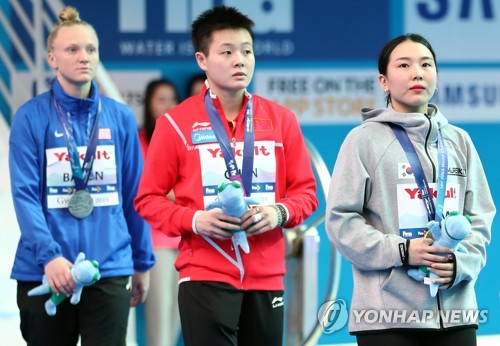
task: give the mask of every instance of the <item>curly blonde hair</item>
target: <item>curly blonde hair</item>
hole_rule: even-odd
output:
[[[82,20],[77,9],[71,6],[67,6],[59,13],[59,21],[55,25],[48,37],[47,42],[47,51],[51,51],[53,47],[53,43],[55,39],[60,28],[72,26],[77,25],[84,25],[90,28],[95,31],[92,25]]]

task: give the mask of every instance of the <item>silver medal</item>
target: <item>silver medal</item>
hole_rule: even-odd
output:
[[[68,205],[68,209],[71,214],[78,219],[82,219],[88,216],[92,213],[93,209],[93,201],[91,196],[89,192],[85,190],[76,190],[69,201]]]

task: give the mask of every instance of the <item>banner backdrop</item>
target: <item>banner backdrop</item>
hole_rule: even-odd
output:
[[[384,100],[377,81],[378,76],[376,61],[380,49],[387,40],[404,32],[416,32],[424,35],[436,50],[439,72],[438,91],[434,100],[451,120],[459,122],[477,121],[498,123],[500,106],[500,45],[494,44],[500,24],[500,0],[426,0],[336,1],[318,0],[314,2],[287,0],[246,1],[242,0],[161,0],[156,1],[136,0],[67,0],[66,4],[76,6],[84,19],[94,26],[99,35],[101,59],[127,101],[131,100],[138,124],[142,125],[142,91],[149,75],[163,74],[177,83],[183,98],[187,79],[192,74],[199,71],[195,61],[190,35],[190,24],[199,13],[213,5],[223,4],[237,7],[255,20],[255,51],[257,62],[255,78],[251,90],[283,103],[296,111],[302,124],[323,123],[358,123],[360,106],[369,107],[383,105]],[[37,89],[33,85],[34,78],[28,73],[28,80],[17,82],[15,76],[8,76],[14,85],[17,107]],[[7,42],[5,46],[14,64],[23,65],[18,50]],[[18,35],[26,45],[27,53],[33,55],[33,43],[24,30],[19,30]],[[16,11],[10,11],[12,27],[21,29],[24,25]],[[31,1],[20,0],[21,5],[29,14]],[[50,11],[51,7],[45,4],[48,17],[55,21],[57,16]],[[299,88],[304,81],[307,85],[306,94],[300,94]]]

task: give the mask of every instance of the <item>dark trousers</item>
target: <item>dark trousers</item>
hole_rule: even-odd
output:
[[[378,346],[382,345],[387,346],[477,346],[476,335],[476,331],[474,327],[469,328],[457,329],[442,331],[416,330],[392,331],[362,334],[356,336],[358,345],[361,346]]]
[[[283,338],[283,322],[284,316],[283,291],[244,291],[236,289],[228,284],[216,282],[193,282],[182,282],[179,287],[179,306],[183,337],[186,346],[213,346],[236,345],[242,346],[251,345],[281,346]]]
[[[69,297],[57,306],[57,312],[55,316],[50,316],[46,313],[44,304],[51,295],[27,296],[28,291],[42,283],[40,282],[26,282],[18,281],[17,294],[17,302],[20,312],[22,336],[29,346],[67,346],[76,345],[80,336],[82,346],[116,346],[125,346],[128,318],[130,307],[130,293],[127,287],[129,277],[120,277],[118,278],[102,279],[90,286],[83,288],[80,302],[76,305],[71,305]]]

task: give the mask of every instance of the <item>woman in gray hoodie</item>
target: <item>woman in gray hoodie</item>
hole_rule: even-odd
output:
[[[465,131],[450,124],[437,107],[429,102],[436,90],[437,72],[435,53],[427,40],[418,34],[406,34],[391,40],[383,47],[378,60],[380,86],[387,95],[387,109],[362,109],[363,122],[349,133],[341,146],[334,169],[326,209],[326,227],[328,235],[339,251],[352,265],[354,285],[348,330],[357,337],[358,345],[476,345],[476,328],[485,316],[477,307],[474,285],[481,270],[486,262],[486,246],[490,243],[492,221],[496,211],[479,156],[469,136]],[[422,236],[429,221],[440,221],[452,210],[471,217],[472,232],[460,243],[468,250],[454,253],[450,248],[433,245],[433,240]],[[437,295],[431,297],[428,284],[412,279],[408,274],[408,269],[423,266],[440,277],[433,282],[440,285]]]

